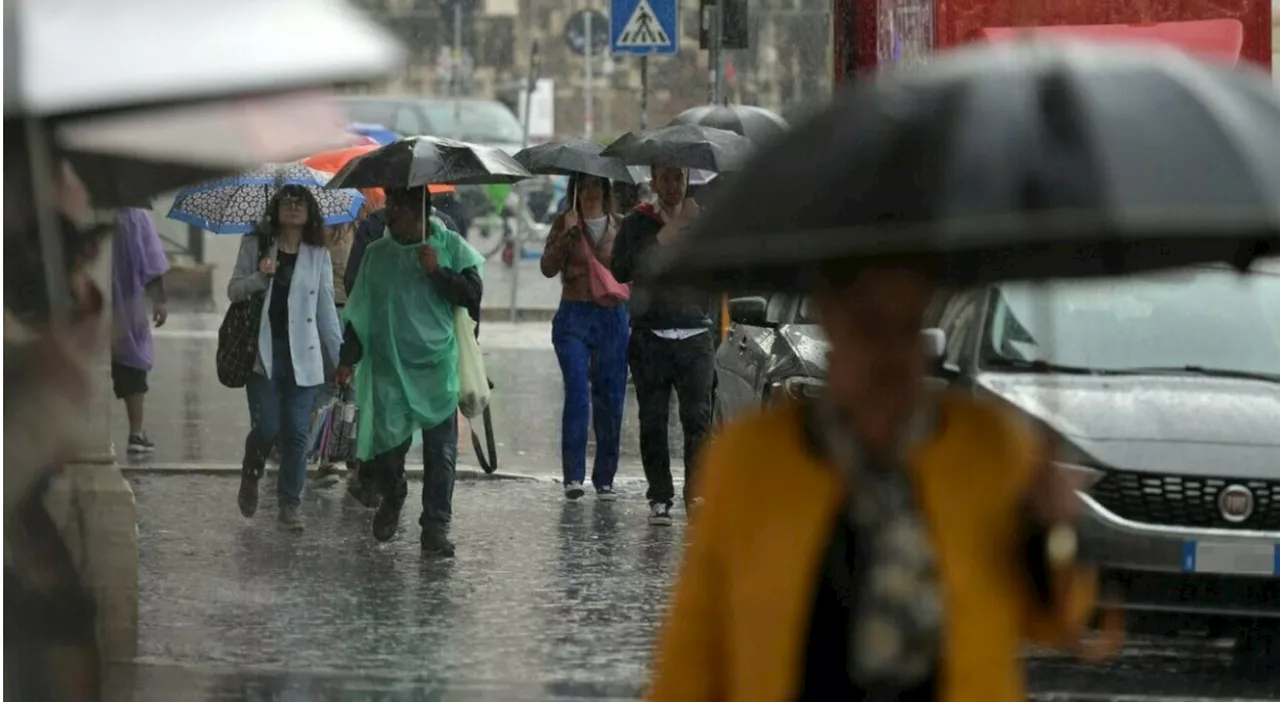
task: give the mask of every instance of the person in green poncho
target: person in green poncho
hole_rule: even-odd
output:
[[[368,245],[343,315],[344,338],[335,380],[340,386],[354,382],[358,407],[357,458],[369,462],[382,499],[373,521],[373,535],[380,541],[388,541],[396,534],[407,493],[404,464],[415,432],[422,431],[424,476],[421,546],[426,555],[449,557],[455,548],[446,536],[451,519],[458,437],[457,417],[459,389],[454,321],[456,308],[464,308],[477,322],[483,288],[481,276],[483,257],[456,233],[431,216],[430,198],[424,187],[386,190],[387,235]]]

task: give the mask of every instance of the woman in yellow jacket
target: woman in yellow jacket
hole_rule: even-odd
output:
[[[705,450],[697,493],[706,500],[690,529],[690,542],[658,649],[649,697],[654,701],[939,700],[946,702],[1012,702],[1026,697],[1020,654],[1025,643],[1073,644],[1092,611],[1094,573],[1076,564],[1073,522],[1079,509],[1072,485],[1045,456],[1030,425],[961,393],[923,390],[926,361],[920,325],[934,289],[930,275],[911,261],[824,271],[815,298],[830,345],[827,391],[820,400],[780,402],[760,414],[729,426]]]

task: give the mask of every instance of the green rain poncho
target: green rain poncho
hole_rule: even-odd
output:
[[[388,234],[367,247],[354,290],[350,291],[344,313],[344,325],[350,323],[363,348],[363,356],[356,369],[354,377],[359,414],[356,453],[364,461],[399,446],[420,430],[435,427],[455,415],[458,403],[457,347],[454,332],[454,306],[433,288],[419,262],[419,243],[401,244]],[[459,235],[432,218],[427,244],[437,251],[439,266],[456,273],[475,266],[479,271],[484,258]]]

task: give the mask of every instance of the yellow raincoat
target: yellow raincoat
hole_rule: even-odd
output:
[[[800,407],[783,405],[729,426],[704,451],[698,494],[706,499],[693,524],[671,611],[660,638],[649,699],[659,702],[768,701],[795,699],[800,690],[809,625],[824,555],[848,489],[838,471],[808,449]],[[1093,609],[1096,578],[1082,567],[1054,574],[1059,600],[1050,608],[1036,598],[1023,560],[1024,498],[1035,468],[1037,445],[1029,429],[998,409],[957,394],[942,394],[940,432],[908,458],[920,504],[933,538],[945,606],[938,698],[943,702],[1013,702],[1026,699],[1021,655],[1024,643],[1065,644],[1076,640]]]

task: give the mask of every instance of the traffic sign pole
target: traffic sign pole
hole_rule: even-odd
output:
[[[593,55],[592,13],[588,12],[584,16],[584,20],[587,40],[584,53],[584,97],[585,105],[584,138],[590,141],[593,137],[594,125],[594,92]]]
[[[527,235],[524,212],[527,206],[527,192],[522,188],[517,188],[520,202],[516,225],[517,229],[516,241],[511,271],[512,279],[509,307],[510,322],[518,322],[518,308],[519,269],[523,254],[524,241]],[[522,148],[528,148],[530,139],[530,125],[532,114],[531,107],[532,97],[540,75],[540,41],[535,37],[531,43],[529,69],[524,98],[524,116]]]
[[[679,22],[679,0],[611,0],[610,33],[610,44],[612,53],[629,53],[640,57],[640,129],[648,129],[649,56],[656,54],[663,55],[673,55],[678,52]]]
[[[721,88],[723,73],[722,43],[723,39],[723,15],[722,8],[719,2],[708,3],[704,6],[704,11],[710,16],[703,18],[704,23],[708,23],[708,64],[709,72],[708,95],[708,103],[714,105],[720,102],[722,92]]]
[[[648,129],[648,104],[649,82],[649,57],[645,55],[640,57],[640,129]]]

